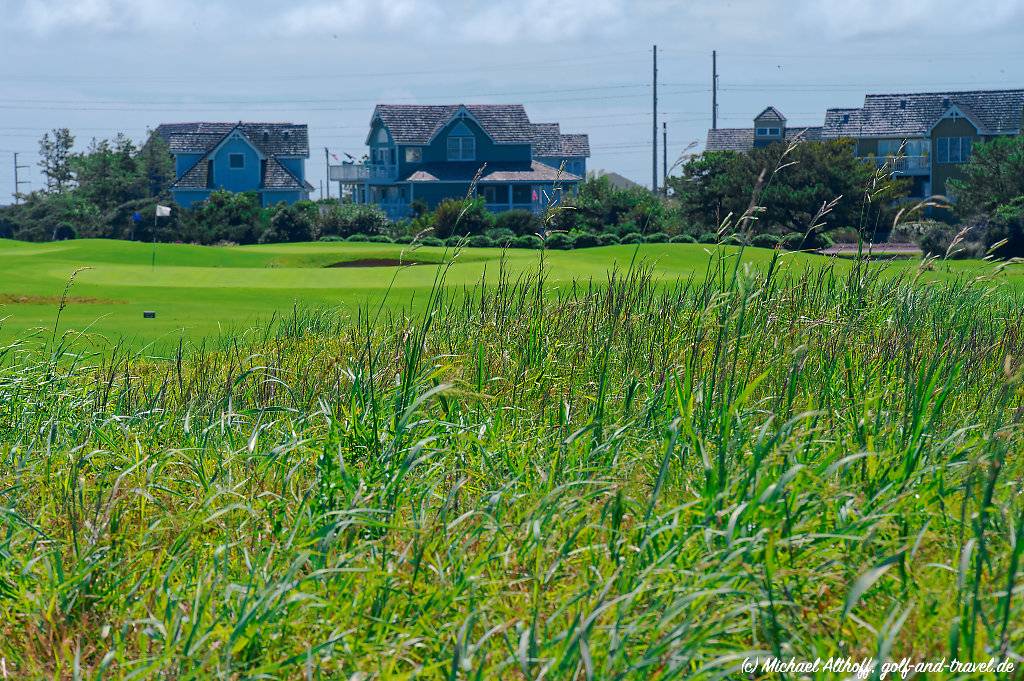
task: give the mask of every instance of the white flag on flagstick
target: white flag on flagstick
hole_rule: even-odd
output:
[[[171,214],[171,208],[166,206],[158,205],[156,207],[156,217],[169,217]]]

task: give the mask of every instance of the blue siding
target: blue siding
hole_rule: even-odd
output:
[[[262,193],[262,206],[272,206],[282,202],[291,205],[304,198],[301,191],[267,191]]]
[[[172,193],[174,200],[178,205],[184,208],[190,208],[196,203],[206,200],[209,196],[210,192],[206,190],[173,190]]]
[[[278,161],[291,172],[301,181],[305,180],[304,170],[305,166],[305,159],[301,158],[289,158],[279,157]]]
[[[230,138],[217,151],[213,158],[213,187],[234,192],[252,191],[259,189],[261,182],[261,158],[257,151],[246,140],[239,138]],[[229,162],[232,154],[240,154],[244,160],[244,168],[231,168]]]
[[[180,153],[175,156],[175,168],[176,176],[180,177],[186,172],[193,167],[198,160],[203,157],[203,153]]]

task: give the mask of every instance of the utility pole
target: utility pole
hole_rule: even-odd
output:
[[[663,158],[662,191],[665,196],[667,196],[668,187],[667,182],[668,171],[667,138],[667,122],[663,122],[663,127],[662,152]]]
[[[658,79],[657,56],[657,45],[653,45],[653,98],[652,121],[652,191],[657,193],[659,184],[658,181],[658,156],[657,152],[658,148],[657,114],[658,108],[658,96],[657,91]]]
[[[326,198],[330,200],[330,174],[329,151],[326,146],[324,149],[325,154],[325,158]],[[321,195],[323,198],[323,194],[321,191]]]
[[[16,205],[20,203],[20,185],[25,184],[29,184],[29,181],[19,179],[19,170],[28,168],[28,165],[19,165],[18,160],[19,152],[13,152],[14,166],[14,192],[13,196]]]
[[[717,129],[717,115],[718,111],[717,96],[718,75],[717,74],[717,51],[713,49],[712,56],[712,129]]]

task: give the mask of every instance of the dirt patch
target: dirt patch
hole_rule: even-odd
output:
[[[382,267],[394,267],[406,265],[419,265],[420,263],[414,261],[383,258],[368,258],[338,262],[327,265],[328,268],[359,268]]]
[[[61,301],[61,296],[46,296],[0,293],[0,305],[9,304],[31,304],[60,305]],[[74,296],[68,296],[65,300],[65,304],[123,304],[124,301],[87,297]]]

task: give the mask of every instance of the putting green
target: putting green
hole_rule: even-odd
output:
[[[295,306],[328,307],[346,314],[365,304],[385,303],[396,308],[419,305],[435,280],[439,264],[452,257],[452,250],[386,244],[310,243],[231,247],[208,247],[177,244],[153,244],[107,240],[82,240],[40,244],[0,240],[0,340],[7,342],[35,333],[47,338],[52,334],[61,297],[73,273],[77,271],[57,331],[86,331],[99,348],[122,340],[133,347],[147,346],[157,352],[176,345],[182,336],[190,341],[248,327],[259,320],[286,313]],[[633,259],[653,266],[660,281],[670,281],[704,275],[713,246],[681,244],[648,244],[545,253],[548,281],[553,287],[580,280],[604,281],[612,268],[626,268]],[[458,256],[446,275],[446,285],[461,288],[479,284],[484,276],[493,281],[503,260],[511,277],[536,273],[541,252],[528,250],[465,249]],[[1015,265],[996,272],[992,263],[976,262],[940,262],[926,275],[931,278],[989,276],[1017,287],[1024,283],[1024,268]],[[838,268],[850,268],[850,262],[805,254],[786,254],[784,264],[793,269],[831,262]],[[772,252],[747,248],[743,259],[755,265],[766,263]],[[916,268],[916,260],[888,265],[896,272]],[[406,267],[386,266],[393,261],[416,264]],[[156,319],[143,319],[145,310],[156,311]]]

